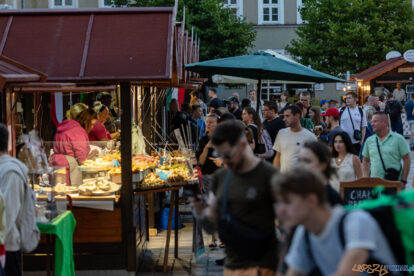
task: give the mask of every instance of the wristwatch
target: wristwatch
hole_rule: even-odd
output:
[[[407,180],[401,180],[400,182],[405,183],[403,184],[407,184]]]

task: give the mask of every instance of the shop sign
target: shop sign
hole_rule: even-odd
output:
[[[390,51],[390,52],[386,54],[386,60],[393,58],[401,57],[401,53],[397,51]]]
[[[408,62],[414,62],[414,50],[407,50],[404,54],[404,59]]]

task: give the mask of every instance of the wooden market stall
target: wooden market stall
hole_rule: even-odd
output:
[[[357,81],[358,87],[358,94],[362,103],[365,98],[371,94],[374,94],[374,88],[386,84],[397,83],[408,84],[412,84],[414,79],[414,63],[409,62],[402,57],[398,57],[394,58],[391,58],[381,62],[355,75],[352,80]]]
[[[34,75],[27,78],[28,85],[19,84],[17,80],[8,86],[2,87],[2,121],[13,123],[13,116],[7,113],[6,103],[13,103],[9,99],[21,93],[32,93],[34,106],[47,106],[52,92],[91,92],[116,90],[120,97],[121,130],[122,182],[119,201],[114,200],[114,211],[80,208],[74,208],[73,212],[77,221],[77,226],[74,236],[74,253],[76,269],[123,269],[135,271],[139,262],[140,254],[146,245],[145,206],[144,195],[134,195],[133,187],[131,146],[132,142],[131,132],[134,114],[151,114],[151,120],[141,118],[139,122],[143,128],[157,118],[156,107],[165,104],[165,92],[162,98],[163,87],[184,87],[199,88],[203,81],[183,78],[186,61],[185,56],[198,57],[198,45],[195,40],[185,36],[184,24],[175,24],[176,7],[170,8],[137,8],[70,10],[16,10],[0,12],[0,55],[17,60],[35,69]],[[43,269],[43,262],[29,260],[24,262],[26,269]],[[46,118],[36,118],[36,114],[32,114],[36,122],[51,123]],[[156,140],[156,136],[150,133],[148,139],[151,143]],[[46,80],[47,75],[47,84],[39,85],[33,81]],[[41,136],[45,141],[52,140],[49,132],[49,137]],[[13,107],[9,105],[9,110],[13,111]],[[0,58],[0,75],[2,66]]]

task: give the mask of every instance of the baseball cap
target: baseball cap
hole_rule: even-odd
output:
[[[328,100],[324,99],[323,98],[320,102],[320,106],[322,106],[324,104],[330,102]]]
[[[321,114],[321,116],[333,116],[333,117],[338,119],[340,114],[338,110],[339,109],[333,108],[328,108],[324,114]]]
[[[231,96],[225,101],[228,102],[238,102],[237,98],[233,96]]]

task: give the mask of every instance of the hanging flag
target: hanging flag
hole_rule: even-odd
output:
[[[61,122],[62,122],[64,117],[63,110],[63,94],[60,92],[56,92],[58,93],[52,93],[51,96],[51,117],[52,121],[56,128]]]
[[[177,88],[179,89],[174,89],[179,91],[178,92],[177,100],[179,104],[180,107],[184,102],[185,93],[185,89],[183,88]]]

